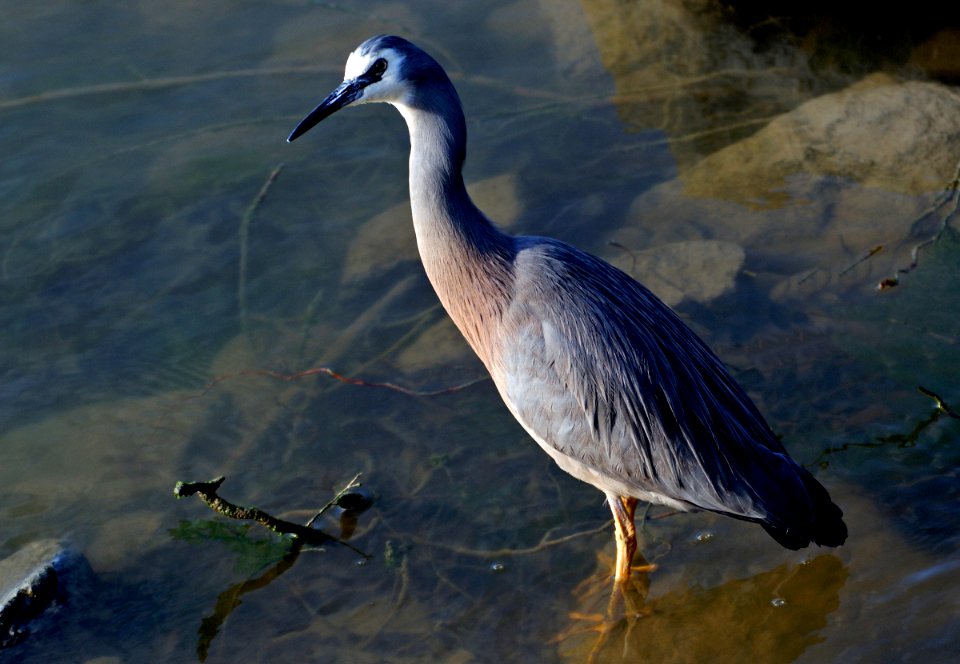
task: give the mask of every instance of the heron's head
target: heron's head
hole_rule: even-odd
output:
[[[452,88],[446,75],[435,60],[413,44],[399,37],[384,35],[379,35],[366,40],[348,56],[343,82],[297,125],[288,137],[289,143],[335,112],[349,105],[376,102],[385,102],[400,106],[414,106],[423,92],[446,86]]]

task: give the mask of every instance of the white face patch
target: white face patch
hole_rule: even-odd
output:
[[[363,95],[353,103],[362,104],[373,102],[384,102],[398,104],[404,103],[409,93],[405,84],[399,78],[400,65],[404,57],[392,49],[383,49],[371,51],[364,53],[358,48],[349,55],[345,66],[344,81],[350,81],[366,73],[377,59],[382,58],[389,64],[380,81],[371,84],[364,88]]]
[[[349,54],[345,67],[344,80],[351,80],[359,76],[369,69],[377,54],[373,53],[361,54],[358,49]]]

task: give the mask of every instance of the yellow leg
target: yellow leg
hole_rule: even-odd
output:
[[[636,535],[634,520],[635,510],[638,502],[637,498],[609,495],[607,497],[614,519],[615,533],[617,548],[617,556],[615,572],[615,581],[620,582],[626,582],[630,575],[632,560],[637,548]]]

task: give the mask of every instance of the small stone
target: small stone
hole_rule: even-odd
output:
[[[375,501],[375,493],[364,487],[356,487],[342,494],[336,501],[336,505],[346,511],[359,514],[365,511],[371,507]]]

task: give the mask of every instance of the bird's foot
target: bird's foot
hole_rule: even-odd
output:
[[[653,615],[652,609],[644,605],[639,584],[629,582],[615,584],[604,611],[571,611],[568,615],[570,623],[566,629],[549,641],[559,646],[563,659],[580,660],[593,663],[599,660],[602,653],[606,652],[611,648],[626,653],[631,650],[635,640],[631,635],[638,622]]]
[[[641,593],[645,596],[650,580],[645,576],[657,569],[657,563],[630,564],[630,575],[625,579],[616,579],[616,564],[614,558],[599,550],[596,555],[597,559],[597,569],[589,576],[577,584],[573,591],[579,602],[583,603],[600,592],[609,588],[611,580],[616,585],[635,583],[640,583]]]
[[[568,613],[570,624],[548,642],[559,644],[564,651],[591,662],[605,649],[609,641],[622,635],[625,645],[629,642],[630,632],[637,621],[652,613],[644,604],[649,587],[648,573],[656,568],[655,563],[631,566],[632,573],[627,579],[611,582],[611,572],[615,561],[604,552],[597,552],[597,570],[577,585],[573,592],[579,608]]]

